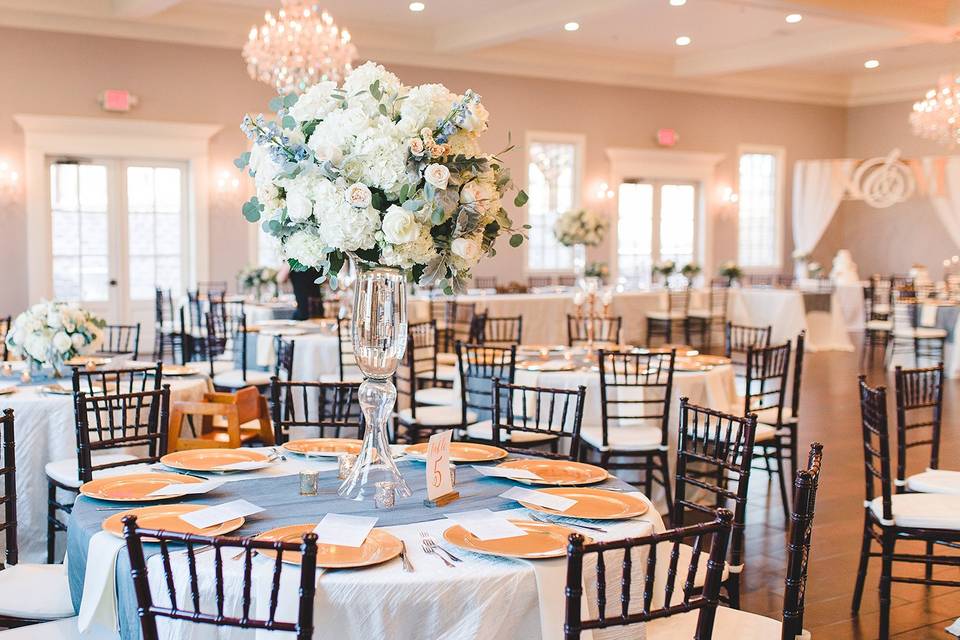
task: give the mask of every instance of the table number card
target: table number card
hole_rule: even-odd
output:
[[[427,451],[426,470],[427,477],[426,482],[428,500],[434,501],[441,497],[451,493],[453,489],[453,485],[449,462],[450,448],[453,433],[452,428],[438,433],[430,437]]]

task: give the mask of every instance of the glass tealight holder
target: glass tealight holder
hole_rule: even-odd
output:
[[[343,480],[349,476],[357,460],[357,455],[348,453],[343,453],[339,455],[338,462],[339,462],[338,473],[338,479]]]
[[[450,467],[451,485],[455,488],[457,483],[456,472],[456,466],[452,463],[448,466]]]
[[[318,486],[319,472],[314,470],[303,470],[299,472],[299,492],[301,496],[316,496],[318,493]]]
[[[375,508],[391,509],[395,507],[396,491],[396,483],[392,481],[383,481],[375,483]]]
[[[5,362],[2,367],[2,375],[7,376],[13,376],[13,367],[9,362]]]

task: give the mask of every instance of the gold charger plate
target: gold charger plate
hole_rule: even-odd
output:
[[[507,457],[508,452],[501,448],[483,444],[464,442],[450,442],[450,461],[456,463],[469,463],[493,461]],[[408,446],[405,450],[406,454],[416,458],[426,459],[429,443],[420,443]]]
[[[182,365],[168,364],[164,364],[162,368],[162,376],[185,376],[198,375],[197,371],[189,367]],[[147,371],[147,375],[153,375],[154,371]]]
[[[517,363],[515,368],[532,371],[553,372],[561,372],[574,371],[577,367],[574,363],[564,360],[525,360]]]
[[[189,471],[212,472],[229,472],[234,470],[225,470],[218,467],[241,462],[263,462],[265,467],[269,462],[270,458],[261,452],[248,449],[213,449],[196,449],[179,451],[165,455],[160,459],[161,463],[169,467]]]
[[[502,463],[498,466],[505,468],[518,469],[525,469],[539,476],[543,480],[517,480],[527,484],[567,486],[573,486],[597,483],[607,479],[609,474],[606,470],[594,465],[579,462],[560,460],[538,459],[520,459]]]
[[[694,361],[698,362],[704,365],[717,366],[728,365],[732,363],[731,359],[723,356],[710,355],[706,354],[702,354],[695,357]]]
[[[206,528],[196,528],[180,518],[181,515],[207,508],[211,505],[185,504],[169,504],[135,508],[115,514],[103,521],[102,526],[103,530],[119,537],[123,535],[123,518],[129,515],[137,516],[137,527],[152,529],[160,529],[171,532],[211,536],[224,535],[240,528],[244,525],[245,519],[240,517]]]
[[[443,534],[444,539],[455,546],[477,553],[496,556],[532,559],[552,558],[565,556],[569,535],[575,531],[561,525],[511,519],[511,523],[526,531],[526,535],[490,540],[481,540],[458,524],[446,529]]]
[[[86,366],[92,363],[93,366],[102,366],[111,362],[111,358],[90,356],[76,356],[65,361],[64,364],[68,366]]]
[[[286,442],[282,448],[292,453],[309,456],[335,457],[343,453],[358,454],[362,447],[362,441],[358,439],[334,438],[312,438]]]
[[[351,547],[339,545],[318,544],[317,555],[317,567],[333,569],[365,567],[380,564],[396,557],[402,552],[403,544],[400,539],[382,529],[373,529],[360,547]],[[304,534],[312,532],[316,525],[311,524],[285,526],[267,531],[257,536],[257,540],[292,542],[300,542]],[[301,556],[299,552],[284,551],[282,561],[292,564],[300,564]],[[269,550],[258,550],[260,554],[270,558],[276,558],[276,552]]]
[[[156,501],[179,497],[184,494],[161,496],[148,496],[154,491],[172,484],[193,484],[204,482],[200,478],[174,473],[168,473],[150,472],[100,478],[84,483],[79,490],[82,495],[100,500],[120,502],[133,502]]]
[[[649,509],[648,503],[636,496],[597,488],[585,487],[575,488],[548,488],[539,490],[545,493],[561,496],[578,502],[563,512],[521,501],[517,501],[526,508],[549,514],[566,517],[603,520],[625,519],[632,518],[645,514]]]

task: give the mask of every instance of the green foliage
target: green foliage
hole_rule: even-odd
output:
[[[242,169],[248,166],[251,152],[247,151],[248,152],[241,153],[239,157],[234,160],[234,164],[238,169]]]
[[[294,93],[290,93],[283,97],[283,106],[289,109],[295,105],[299,99],[298,95]]]
[[[513,234],[510,238],[509,242],[510,246],[515,248],[520,246],[524,240],[524,236],[518,233],[517,234]]]
[[[260,220],[261,214],[264,209],[264,205],[259,202],[256,196],[255,196],[243,204],[242,209],[242,213],[246,220],[252,223]]]
[[[270,100],[268,104],[268,109],[273,112],[277,112],[284,107],[284,98],[281,96],[276,96]]]
[[[520,190],[514,198],[514,202],[515,206],[519,207],[523,206],[528,202],[529,198],[525,191]]]

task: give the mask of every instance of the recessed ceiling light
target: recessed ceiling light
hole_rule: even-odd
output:
[[[411,2],[409,5],[409,10],[412,12],[422,12],[425,8],[425,4],[422,2]]]
[[[680,36],[675,39],[675,44],[679,46],[685,46],[690,45],[692,41],[690,37],[686,36]]]
[[[870,59],[864,62],[864,67],[867,69],[874,69],[880,66],[880,62],[875,59]]]
[[[802,14],[794,13],[786,16],[785,21],[792,24],[801,22],[803,18]]]
[[[685,5],[687,0],[669,0],[669,5],[677,7]]]
[[[580,26],[578,22],[572,21],[564,24],[564,29],[569,32],[571,32],[579,30]]]

